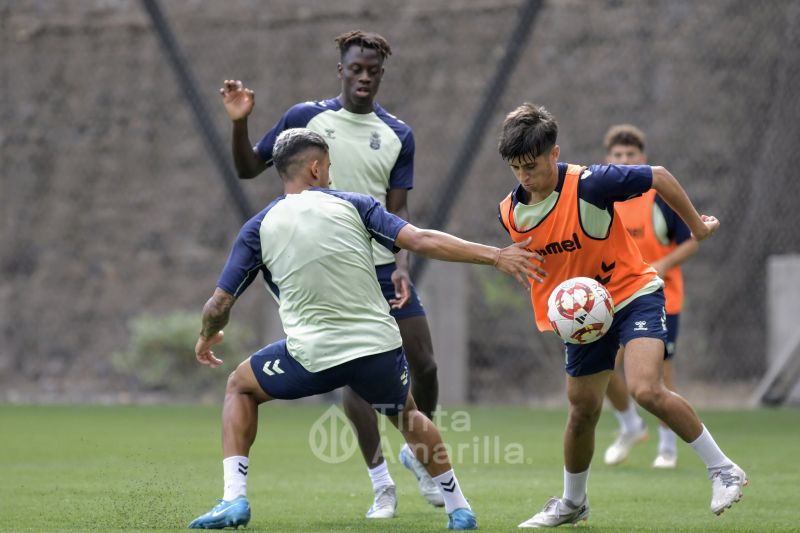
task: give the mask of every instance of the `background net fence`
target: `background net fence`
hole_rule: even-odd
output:
[[[632,122],[647,132],[649,161],[666,166],[681,180],[701,212],[718,215],[724,228],[685,265],[687,296],[676,363],[679,382],[699,394],[748,391],[766,368],[765,265],[768,255],[800,252],[799,218],[794,208],[800,193],[794,170],[798,166],[800,58],[800,3],[792,1],[545,1],[478,153],[472,170],[453,191],[441,186],[519,13],[519,0],[299,1],[201,3],[185,0],[162,5],[224,139],[230,127],[216,91],[224,78],[239,78],[256,91],[256,108],[249,122],[253,142],[293,103],[337,95],[335,35],[356,26],[384,33],[394,48],[378,101],[413,127],[417,141],[416,184],[410,198],[411,217],[422,226],[432,218],[443,195],[459,194],[447,231],[496,245],[508,241],[496,218],[496,205],[514,185],[513,177],[496,154],[496,137],[503,114],[525,100],[545,105],[559,119],[562,161],[586,164],[603,162],[602,136],[611,123]],[[115,364],[112,354],[124,351],[132,339],[131,321],[144,315],[159,317],[185,311],[198,312],[213,287],[239,222],[141,3],[121,0],[61,2],[0,2],[0,184],[2,191],[0,322],[5,341],[0,349],[0,388],[3,399],[66,397],[140,390],[143,382]],[[470,400],[538,402],[558,396],[563,386],[563,351],[555,339],[535,334],[527,296],[500,274],[476,268],[469,271]],[[252,332],[247,350],[271,340],[262,332],[276,317],[253,288],[236,307],[233,319]],[[272,170],[242,185],[253,206],[264,205],[281,190]]]

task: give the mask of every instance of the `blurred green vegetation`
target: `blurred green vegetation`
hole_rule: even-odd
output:
[[[197,362],[194,356],[194,349],[201,326],[200,318],[197,312],[178,311],[160,316],[147,314],[139,315],[129,322],[130,339],[125,350],[112,354],[112,363],[115,370],[133,379],[140,390],[185,393],[200,388],[224,385],[228,372],[213,372]],[[242,361],[249,352],[246,347],[251,345],[253,333],[244,327],[229,324],[225,329],[225,340],[214,348],[215,353],[222,358],[227,354],[231,360]]]

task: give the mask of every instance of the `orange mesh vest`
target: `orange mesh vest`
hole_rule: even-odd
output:
[[[657,192],[652,189],[640,197],[616,204],[617,211],[623,224],[638,246],[644,260],[650,263],[664,257],[678,246],[673,241],[665,246],[660,242],[655,233],[653,222],[653,211]],[[684,293],[682,272],[680,266],[676,266],[667,271],[664,278],[665,285],[666,309],[667,314],[677,314],[681,312]]]
[[[568,165],[561,193],[555,206],[538,225],[526,231],[519,231],[514,221],[512,192],[500,204],[501,220],[516,243],[531,237],[532,241],[527,248],[542,255],[545,261],[543,267],[548,273],[543,283],[531,282],[531,299],[538,329],[542,331],[552,330],[547,317],[547,299],[554,288],[564,280],[581,276],[593,278],[604,284],[609,291],[615,305],[627,299],[650,282],[655,276],[654,270],[643,260],[640,252],[617,215],[613,216],[609,233],[606,238],[598,239],[591,237],[583,231],[579,213],[578,184],[584,167]]]

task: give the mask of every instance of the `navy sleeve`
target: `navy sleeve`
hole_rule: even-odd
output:
[[[375,111],[376,116],[392,129],[401,142],[401,148],[396,161],[390,173],[389,180],[389,189],[413,189],[413,169],[415,150],[415,142],[412,130],[407,124],[388,112],[380,106],[376,104]]]
[[[408,129],[402,141],[401,149],[396,162],[390,173],[389,185],[389,189],[413,189],[413,171],[415,147],[415,142],[412,131]]]
[[[687,240],[691,239],[691,231],[683,220],[669,206],[660,196],[656,194],[655,203],[661,211],[667,224],[667,232],[669,239],[677,244],[681,244]]]
[[[579,197],[584,200],[602,209],[610,208],[614,202],[624,201],[639,196],[650,189],[652,185],[652,168],[648,165],[629,166],[625,165],[592,165],[581,175],[579,186]]]
[[[357,210],[365,227],[374,239],[393,253],[397,253],[401,249],[394,244],[399,231],[409,222],[389,212],[374,198],[368,195],[332,190],[323,191],[350,202]]]
[[[262,262],[259,230],[260,226],[260,218],[254,218],[244,225],[240,231],[217,283],[217,287],[236,297],[242,294],[257,276],[260,271],[267,276],[266,268]]]
[[[277,138],[285,129],[304,127],[308,124],[313,117],[326,109],[314,102],[304,102],[292,106],[281,118],[259,141],[256,145],[256,151],[263,161],[270,165],[272,164],[272,149]]]

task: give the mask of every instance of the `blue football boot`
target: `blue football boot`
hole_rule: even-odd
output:
[[[470,509],[462,508],[458,508],[449,514],[448,529],[453,530],[472,530],[477,529],[477,520],[474,513]]]
[[[219,500],[219,503],[208,512],[196,518],[189,524],[188,528],[193,529],[223,529],[227,527],[237,528],[240,526],[246,526],[250,519],[251,515],[249,503],[246,496],[240,496],[230,501]]]

